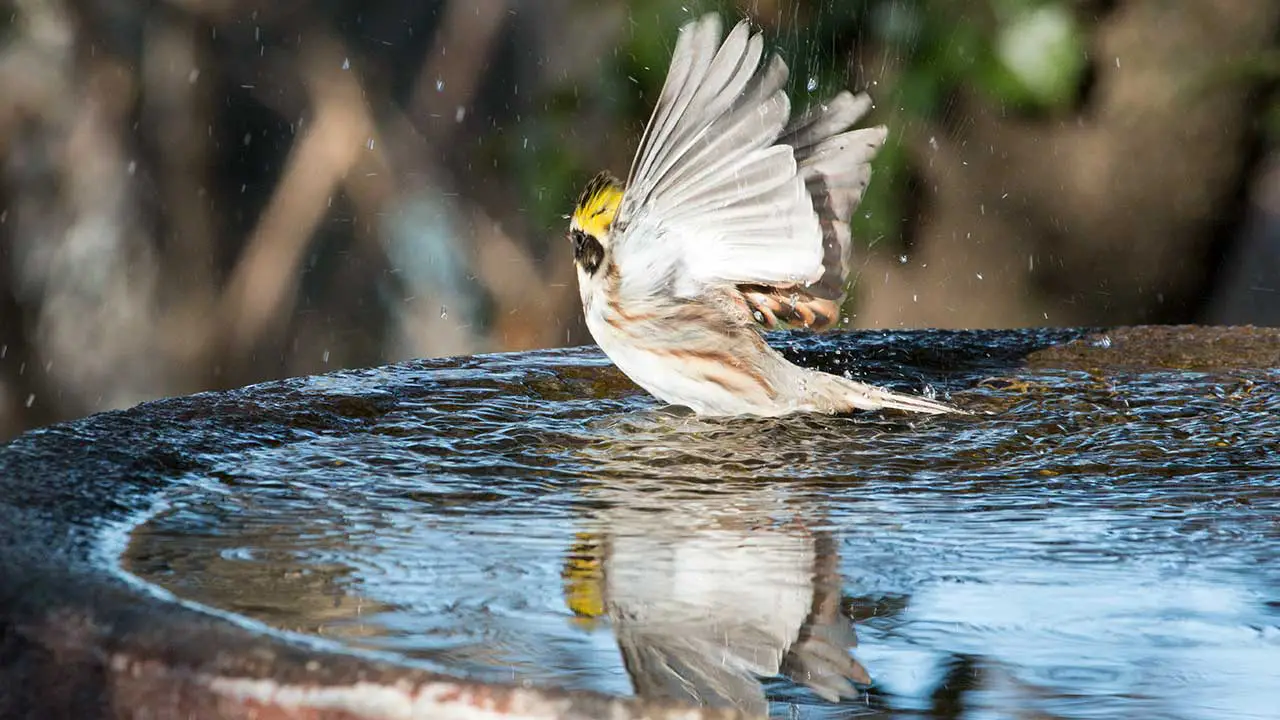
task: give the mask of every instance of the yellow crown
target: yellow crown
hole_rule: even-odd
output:
[[[619,209],[623,193],[622,185],[616,178],[607,172],[600,172],[588,183],[579,198],[572,217],[573,224],[587,233],[598,238],[603,237],[612,224]]]

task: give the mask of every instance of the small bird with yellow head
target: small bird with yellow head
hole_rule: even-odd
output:
[[[720,17],[712,13],[685,25],[679,33],[668,74],[625,184],[605,172],[588,182],[571,217],[569,232],[587,327],[600,347],[625,375],[657,398],[710,416],[779,416],[797,412],[836,413],[884,408],[933,414],[958,411],[928,398],[906,395],[792,364],[765,342],[765,331],[798,328],[821,332],[838,326],[852,247],[849,221],[870,179],[870,162],[888,135],[885,127],[851,129],[871,107],[870,98],[845,91],[793,119],[786,91],[787,65],[774,54],[764,61],[764,39],[742,21],[723,39]]]

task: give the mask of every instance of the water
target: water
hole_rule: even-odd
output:
[[[569,351],[427,363],[299,380],[276,401],[318,403],[360,416],[374,397],[383,408],[361,431],[299,430],[293,442],[215,456],[171,491],[166,510],[137,529],[123,562],[128,570],[177,594],[270,624],[472,678],[702,699],[786,717],[1275,718],[1280,694],[1280,372],[1181,362],[1165,368],[1129,366],[1124,342],[1080,342],[1074,354],[1015,364],[1026,350],[1060,337],[1045,333],[941,335],[910,353],[891,337],[790,346],[788,352],[810,364],[864,369],[868,378],[910,392],[929,384],[956,403],[991,415],[924,419],[884,415],[709,422],[666,409],[633,388],[595,352]]]

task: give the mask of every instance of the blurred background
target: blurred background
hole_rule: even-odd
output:
[[[1280,1],[1267,0],[307,0],[0,0],[0,441],[28,428],[157,397],[410,358],[590,343],[581,316],[564,220],[584,180],[603,167],[623,176],[663,76],[678,25],[706,9],[752,18],[789,62],[797,109],[846,87],[869,90],[892,133],[858,220],[856,276],[847,312],[852,327],[994,327],[1188,322],[1280,324],[1280,47]]]

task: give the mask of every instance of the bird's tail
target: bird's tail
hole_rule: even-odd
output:
[[[906,395],[819,371],[810,371],[806,380],[808,398],[816,410],[838,413],[860,410],[890,409],[927,414],[943,414],[948,413],[971,414],[964,410],[920,396]]]

